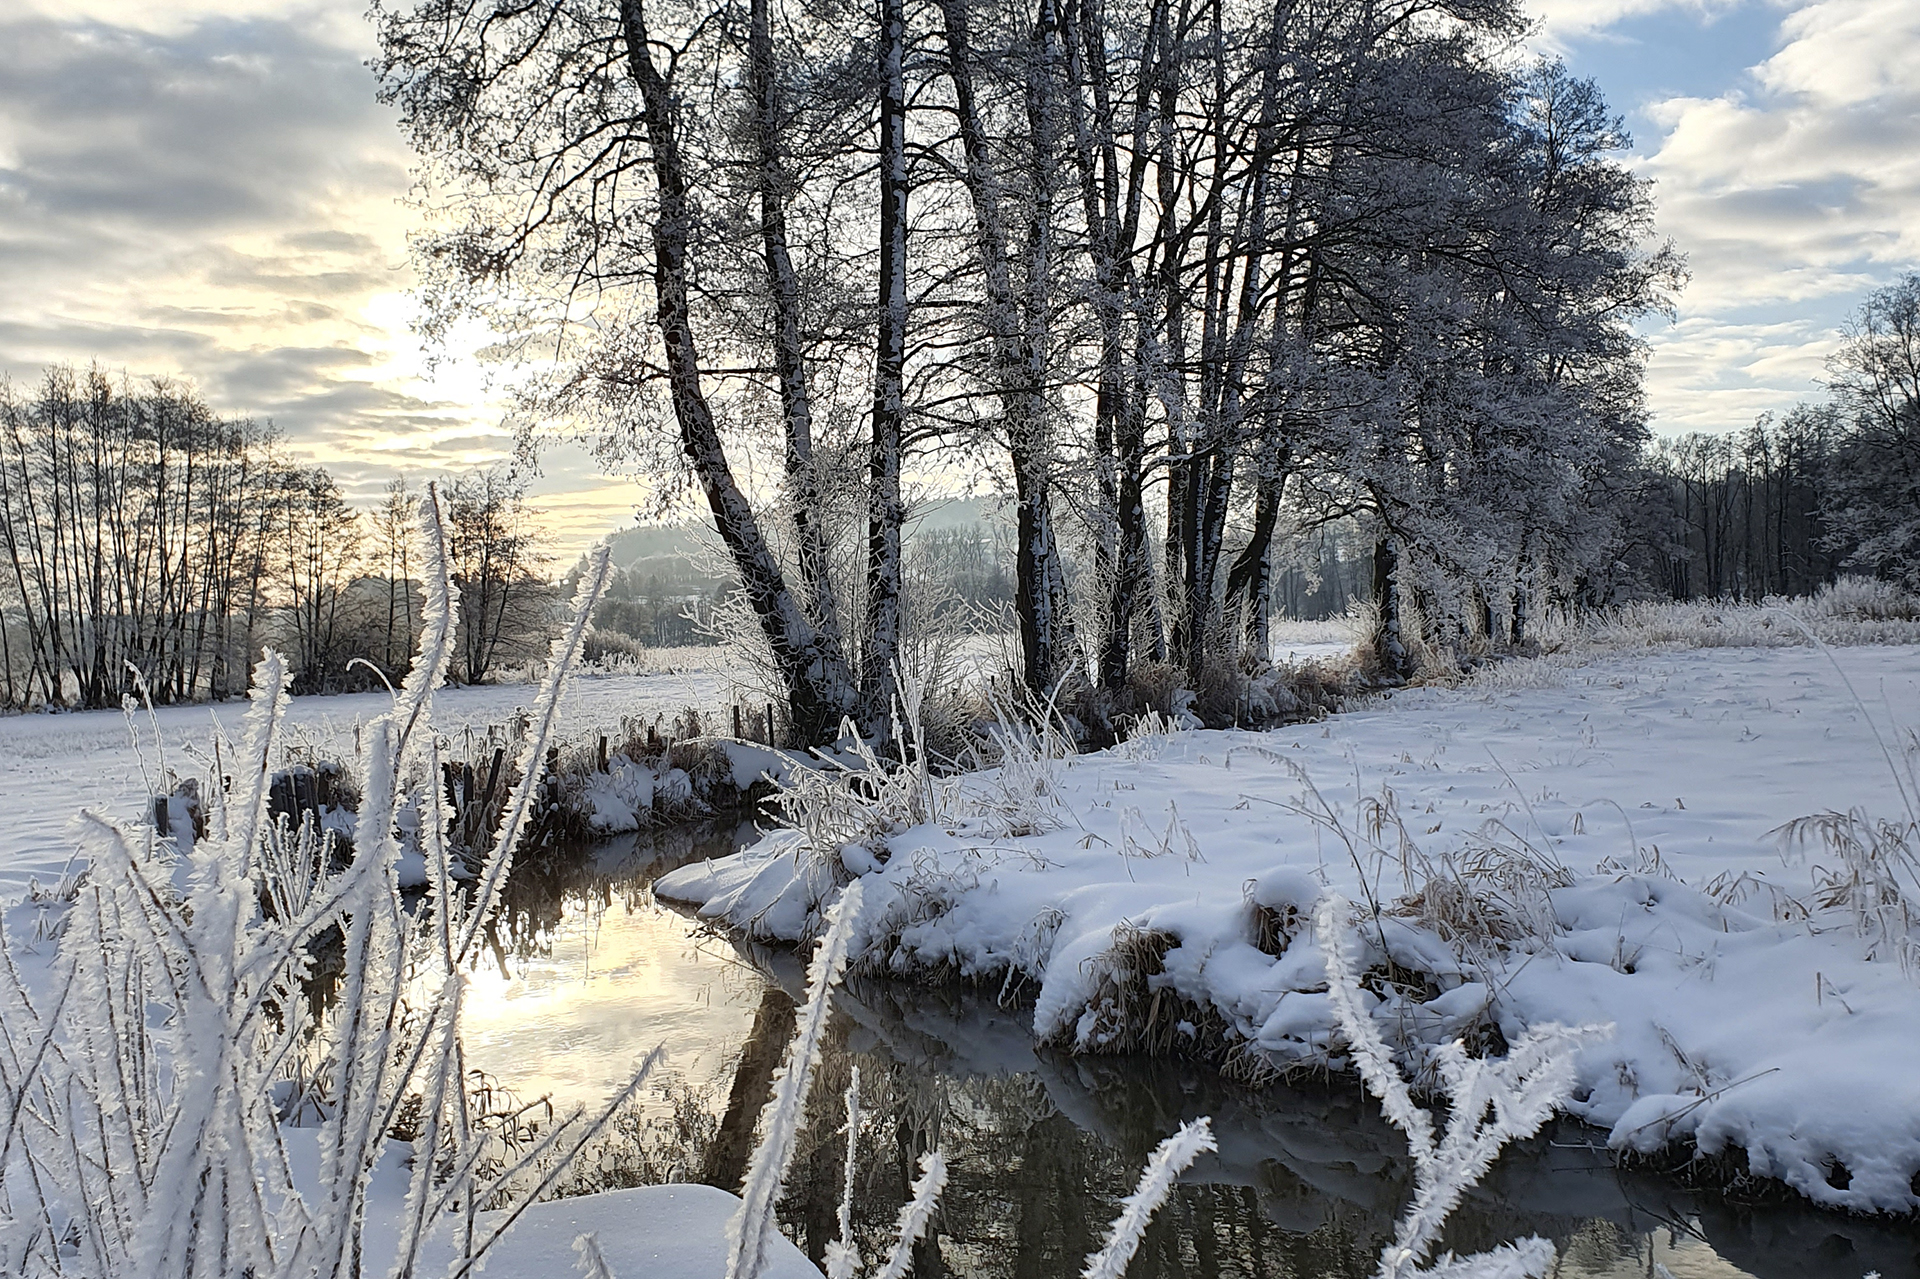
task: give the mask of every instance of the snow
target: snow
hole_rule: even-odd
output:
[[[1356,620],[1340,617],[1316,621],[1275,621],[1270,628],[1268,653],[1271,661],[1280,666],[1299,666],[1315,662],[1334,664],[1347,660],[1352,654],[1363,625]]]
[[[593,1234],[616,1279],[716,1279],[725,1273],[726,1225],[741,1203],[735,1195],[707,1185],[673,1184],[613,1191],[543,1203],[529,1210],[489,1253],[482,1273],[489,1279],[551,1279],[573,1272],[573,1243],[581,1234]],[[766,1240],[761,1279],[819,1279],[820,1273],[787,1238],[773,1231]]]
[[[616,1279],[717,1279],[725,1273],[728,1222],[741,1205],[739,1197],[715,1187],[684,1183],[631,1188],[538,1203],[527,1209],[486,1253],[476,1271],[490,1279],[550,1279],[576,1273],[574,1243],[582,1234],[593,1234]],[[394,1141],[375,1172],[368,1192],[369,1214],[368,1251],[371,1258],[388,1258],[399,1238],[408,1185],[407,1145]],[[792,1243],[776,1232],[767,1240],[762,1279],[820,1279],[820,1273]],[[283,1137],[303,1195],[311,1196],[317,1186],[319,1158],[315,1129],[288,1129]],[[454,1261],[451,1220],[429,1247],[424,1273],[449,1273]],[[498,1226],[501,1214],[481,1214],[476,1223],[475,1238],[484,1240]]]
[[[9,799],[6,823],[0,826],[0,902],[16,902],[35,883],[55,885],[67,868],[73,845],[65,827],[83,807],[125,820],[143,813],[165,767],[184,777],[211,772],[210,751],[217,732],[234,739],[247,702],[238,700],[214,705],[159,707],[151,717],[143,707],[130,718],[116,710],[0,717],[0,795]],[[710,710],[729,701],[733,679],[722,650],[714,649],[708,667],[665,673],[575,677],[562,701],[563,741],[583,742],[603,731],[618,731],[623,716],[676,715],[689,706]],[[387,710],[391,700],[383,693],[295,698],[289,716],[289,740],[304,752],[342,762],[353,760],[364,725]],[[488,725],[503,725],[535,699],[534,685],[507,684],[446,688],[437,693],[436,725],[455,739],[468,727],[483,735]]]
[[[1275,1063],[1325,1063],[1339,1049],[1320,951],[1305,920],[1278,958],[1254,947],[1254,903],[1306,913],[1324,890],[1390,905],[1447,868],[1483,867],[1478,885],[1509,884],[1497,930],[1506,945],[1441,939],[1435,920],[1394,911],[1357,929],[1356,943],[1429,976],[1440,997],[1393,996],[1372,1011],[1418,1044],[1453,1036],[1486,1013],[1510,1043],[1542,1023],[1613,1024],[1612,1037],[1581,1052],[1573,1113],[1611,1130],[1615,1146],[1645,1150],[1684,1136],[1706,1153],[1744,1151],[1750,1168],[1826,1205],[1910,1212],[1920,1163],[1920,986],[1894,954],[1857,934],[1852,917],[1815,901],[1815,868],[1835,864],[1823,851],[1791,852],[1776,833],[1786,821],[1833,809],[1907,820],[1887,748],[1897,757],[1900,726],[1920,724],[1920,649],[1909,646],[1822,651],[1804,647],[1632,654],[1590,664],[1511,663],[1460,689],[1407,689],[1376,705],[1275,733],[1197,732],[1163,735],[1052,765],[1057,814],[1032,834],[989,833],[987,816],[1005,797],[989,774],[963,780],[945,819],[844,851],[838,869],[785,832],[740,855],[669,874],[655,891],[756,935],[791,939],[814,932],[835,883],[863,871],[869,883],[863,962],[908,973],[1001,974],[1013,967],[1040,982],[1032,1033],[1092,1052],[1120,1041],[1112,994],[1117,930],[1166,930],[1177,941],[1148,983],[1199,1004]]]

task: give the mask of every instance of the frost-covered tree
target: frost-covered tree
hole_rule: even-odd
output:
[[[1827,514],[1834,539],[1849,546],[1851,561],[1920,589],[1920,271],[1870,294],[1847,328],[1842,345],[1829,362],[1830,387],[1849,426],[1849,437],[1839,454],[1834,495]]]
[[[537,522],[538,514],[529,507],[527,478],[501,466],[452,478],[445,490],[449,566],[458,592],[458,678],[468,683],[480,683],[501,661],[527,659],[545,650],[552,599],[544,574],[548,561]]]
[[[1020,675],[1035,695],[1086,684],[1094,730],[1126,710],[1133,667],[1143,658],[1179,663],[1193,677],[1265,644],[1278,542],[1334,523],[1373,531],[1388,665],[1403,668],[1420,646],[1515,637],[1534,594],[1576,598],[1619,555],[1614,481],[1640,445],[1639,348],[1629,328],[1679,277],[1672,254],[1648,249],[1649,189],[1614,159],[1626,139],[1596,90],[1553,64],[1515,69],[1497,54],[1521,22],[1507,0],[1254,4],[1173,0],[948,0],[853,10],[831,0],[757,0],[717,11],[677,0],[582,0],[532,9],[503,0],[426,0],[380,11],[382,82],[421,154],[431,224],[419,239],[432,327],[480,313],[542,374],[528,383],[528,418],[587,435],[610,463],[642,470],[666,496],[697,484],[802,739],[832,737],[845,714],[887,733],[896,661],[916,615],[901,537],[914,473],[991,485],[1010,499]],[[1402,597],[1426,633],[1386,640]]]
[[[763,152],[767,129],[736,128],[735,104],[704,91],[711,83],[751,84],[733,51],[748,44],[732,13],[640,0],[531,7],[488,0],[429,0],[414,8],[376,8],[383,51],[377,65],[383,96],[399,105],[440,215],[418,241],[434,324],[479,311],[492,319],[510,342],[558,352],[557,371],[530,399],[534,413],[571,415],[592,425],[604,457],[637,461],[660,478],[689,477],[697,485],[773,656],[798,733],[819,740],[855,707],[855,683],[840,638],[783,564],[768,512],[754,501],[726,433],[746,416],[727,355],[752,352],[705,291],[723,278],[737,246],[717,176],[759,158],[756,185],[779,203]],[[798,479],[788,494],[808,503],[809,451],[796,435],[798,408],[789,394],[783,418]],[[778,266],[777,233],[765,253]],[[795,386],[788,341],[787,390]]]

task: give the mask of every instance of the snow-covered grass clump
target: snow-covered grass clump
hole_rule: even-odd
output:
[[[1567,1110],[1607,1129],[1623,1151],[1694,1150],[1721,1173],[1779,1179],[1817,1203],[1903,1213],[1920,1206],[1920,1089],[1906,1064],[1920,1057],[1920,976],[1910,958],[1913,826],[1897,724],[1920,724],[1920,649],[1793,647],[1642,652],[1560,669],[1552,686],[1419,688],[1322,722],[1265,733],[1145,730],[1112,751],[1046,760],[1041,788],[1021,783],[1026,823],[1007,823],[1008,783],[991,772],[943,780],[929,806],[889,805],[879,821],[779,831],[743,854],[674,872],[655,891],[764,938],[811,938],[839,885],[863,879],[867,904],[854,964],[934,981],[962,976],[1032,993],[1034,1035],[1084,1053],[1147,1051],[1200,1055],[1245,1078],[1351,1063],[1326,977],[1329,940],[1312,919],[1329,891],[1365,904],[1338,942],[1354,955],[1365,1007],[1417,1088],[1443,1090],[1451,1041],[1496,1058],[1543,1025],[1613,1024],[1613,1037],[1578,1049]]]

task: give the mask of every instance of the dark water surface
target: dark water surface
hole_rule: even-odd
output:
[[[882,1255],[919,1154],[934,1143],[946,1149],[950,1171],[935,1244],[917,1253],[916,1276],[1071,1277],[1100,1240],[1152,1148],[1180,1122],[1210,1114],[1221,1151],[1196,1163],[1154,1222],[1129,1276],[1368,1277],[1413,1186],[1402,1140],[1355,1085],[1235,1087],[1204,1066],[1126,1058],[1077,1058],[1033,1048],[1025,1009],[1001,1009],[989,994],[853,979],[841,994],[781,1212],[789,1234],[817,1260],[834,1233],[844,1160],[842,1092],[858,1067],[865,1111],[854,1212],[863,1257]],[[578,1192],[673,1179],[738,1187],[758,1114],[791,1031],[804,977],[797,956],[733,944],[652,901],[647,885],[663,871],[754,838],[751,825],[659,832],[597,846],[560,866],[516,868],[499,968],[477,980],[470,1008],[469,1059],[523,1099],[550,1093],[559,1105],[600,1105],[656,1043],[669,1047],[668,1074],[591,1148],[568,1190]],[[1617,1170],[1594,1132],[1569,1124],[1508,1153],[1454,1216],[1449,1245],[1465,1253],[1533,1232],[1555,1240],[1566,1279],[1742,1276],[1920,1276],[1920,1227],[1853,1219],[1790,1204],[1745,1205],[1662,1178]]]

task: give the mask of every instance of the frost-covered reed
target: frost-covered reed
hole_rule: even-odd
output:
[[[828,925],[809,966],[807,1000],[799,1018],[795,1035],[762,1115],[763,1135],[751,1158],[741,1193],[742,1203],[728,1227],[727,1279],[754,1279],[763,1267],[767,1248],[777,1230],[775,1211],[805,1112],[806,1099],[825,1035],[832,991],[844,971],[861,907],[862,885],[857,881],[848,885],[829,912]]]
[[[844,722],[840,745],[833,751],[816,750],[810,766],[790,769],[784,778],[774,779],[775,793],[767,802],[781,824],[797,833],[803,858],[838,882],[848,878],[846,851],[861,847],[884,858],[884,840],[919,825],[932,825],[953,834],[969,833],[998,838],[1055,830],[1060,824],[1058,770],[1077,751],[1052,702],[1032,707],[988,697],[995,719],[973,762],[981,770],[964,776],[941,776],[922,728],[926,688],[911,672],[896,671],[897,700],[892,718],[892,757],[863,737],[851,721]]]
[[[842,1194],[837,1213],[838,1237],[827,1245],[825,1259],[828,1279],[851,1279],[860,1267],[860,1258],[853,1238],[852,1209],[858,1160],[858,1142],[860,1127],[860,1076],[858,1065],[851,1067],[849,1085],[844,1095],[846,1114],[846,1148],[844,1157]]]
[[[1532,1136],[1573,1092],[1576,1054],[1584,1045],[1611,1033],[1611,1028],[1568,1028],[1553,1024],[1530,1027],[1504,1058],[1473,1058],[1458,1040],[1439,1046],[1434,1061],[1448,1108],[1445,1131],[1436,1136],[1432,1113],[1415,1102],[1408,1084],[1364,1002],[1350,940],[1352,908],[1344,898],[1332,893],[1322,900],[1315,914],[1315,933],[1325,957],[1330,1002],[1354,1065],[1387,1118],[1405,1134],[1415,1171],[1415,1195],[1380,1260],[1379,1279],[1398,1279],[1418,1275],[1446,1275],[1456,1279],[1543,1278],[1556,1260],[1549,1242],[1532,1237],[1495,1252],[1465,1259],[1443,1258],[1432,1270],[1419,1267],[1438,1239],[1447,1218],[1508,1142]]]
[[[894,1247],[876,1279],[902,1279],[912,1269],[912,1252],[914,1245],[924,1237],[931,1224],[934,1211],[947,1180],[947,1170],[944,1155],[939,1149],[925,1152],[920,1161],[920,1175],[912,1185],[908,1202],[903,1205],[898,1216]]]
[[[1103,1246],[1088,1257],[1082,1272],[1082,1279],[1121,1279],[1155,1212],[1171,1194],[1178,1177],[1200,1154],[1217,1149],[1208,1116],[1184,1125],[1158,1145],[1145,1166],[1134,1192],[1126,1198]]]
[[[1832,645],[1920,643],[1920,597],[1892,583],[1861,577],[1846,577],[1822,586],[1810,596],[1749,602],[1724,600],[1636,601],[1605,610],[1545,618],[1534,630],[1534,640],[1544,649],[1587,655],[1650,648],[1781,647],[1817,642]],[[1495,666],[1488,678],[1499,679]]]
[[[18,1275],[342,1279],[375,1270],[403,1279],[420,1271],[427,1228],[458,1209],[462,1266],[470,1267],[547,1179],[525,1192],[484,1240],[472,1233],[477,1206],[515,1198],[516,1177],[579,1146],[594,1126],[577,1117],[554,1125],[519,1160],[503,1161],[474,1128],[458,1043],[465,966],[509,872],[562,688],[608,568],[604,550],[593,557],[539,697],[522,782],[473,897],[453,890],[439,787],[429,780],[417,798],[433,896],[427,925],[403,910],[395,866],[402,852],[395,820],[409,775],[438,776],[430,703],[451,656],[454,603],[438,496],[422,503],[421,558],[428,587],[421,651],[390,712],[369,726],[358,779],[362,795],[351,862],[337,869],[312,832],[268,820],[268,785],[279,762],[288,703],[286,663],[271,651],[258,663],[238,749],[226,764],[230,785],[212,792],[209,835],[186,852],[181,882],[155,834],[84,813],[74,828],[90,871],[74,900],[48,975],[29,981],[7,939],[0,935],[0,1273]],[[369,1186],[404,1109],[416,1118],[415,1167],[393,1255],[371,1256]],[[310,945],[337,932],[345,949],[340,998],[317,1024],[306,1015]],[[317,1113],[318,1180],[298,1174],[282,1114]],[[299,1063],[318,1058],[325,1067],[304,1075]],[[310,1094],[287,1096],[296,1077]]]

